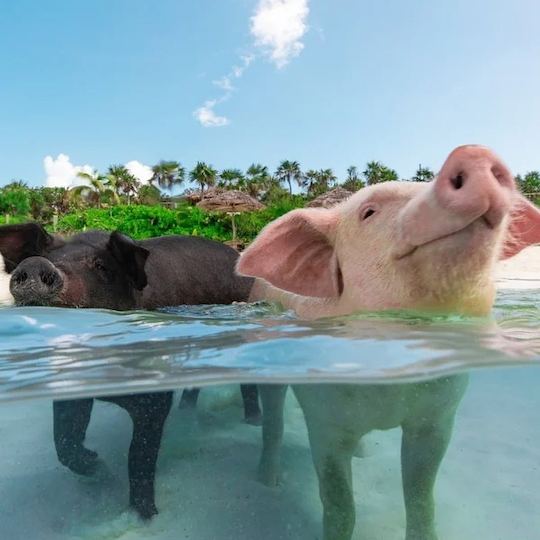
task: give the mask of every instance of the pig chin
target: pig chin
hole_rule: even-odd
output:
[[[481,220],[477,220],[458,232],[417,247],[411,254],[401,259],[397,262],[408,266],[411,279],[415,284],[414,288],[421,298],[418,307],[434,311],[460,313],[465,315],[484,316],[490,312],[495,296],[493,273],[495,262],[500,251],[503,228],[492,229]]]

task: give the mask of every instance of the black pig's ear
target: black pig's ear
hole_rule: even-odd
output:
[[[129,237],[116,231],[111,234],[107,247],[116,259],[119,262],[136,289],[141,291],[147,284],[147,276],[145,270],[146,261],[149,255],[149,251],[138,244]]]
[[[46,250],[52,246],[55,241],[54,237],[49,235],[41,225],[37,223],[26,223],[24,224],[0,226],[0,253],[4,259],[6,270],[9,274],[15,269],[22,260],[29,257],[42,255]]]

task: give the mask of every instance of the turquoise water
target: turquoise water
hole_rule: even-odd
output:
[[[0,308],[0,513],[1,539],[134,538],[179,539],[272,538],[321,539],[321,509],[302,411],[290,391],[286,403],[282,486],[272,489],[255,482],[255,472],[261,445],[260,428],[243,423],[237,382],[333,383],[394,385],[472,370],[471,382],[458,412],[452,440],[436,484],[437,524],[440,539],[492,539],[539,540],[540,524],[540,291],[509,290],[500,292],[492,315],[489,319],[431,318],[409,313],[366,314],[312,322],[298,321],[292,314],[264,304],[178,308],[158,313],[118,313],[95,310],[63,310],[47,308]],[[148,525],[141,524],[127,511],[126,453],[131,435],[127,413],[111,404],[96,403],[86,445],[99,451],[103,465],[95,479],[80,478],[58,464],[52,442],[51,399],[177,389],[194,385],[205,386],[196,412],[178,411],[177,398],[166,426],[156,480],[156,496],[160,514]],[[353,539],[391,540],[404,538],[404,517],[399,464],[399,430],[369,433],[364,442],[363,457],[353,459],[357,521]]]

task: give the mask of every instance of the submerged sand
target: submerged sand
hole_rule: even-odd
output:
[[[291,393],[288,398],[286,428],[283,452],[283,480],[280,488],[270,489],[254,480],[260,445],[260,429],[242,423],[238,387],[205,388],[197,415],[174,409],[167,423],[156,482],[159,514],[150,525],[142,525],[126,510],[127,496],[126,453],[129,445],[130,423],[127,414],[112,404],[97,403],[87,439],[88,446],[99,451],[104,464],[95,480],[78,477],[58,464],[52,448],[51,402],[35,401],[1,406],[2,459],[0,465],[0,517],[3,538],[14,540],[123,539],[190,540],[313,540],[321,538],[321,507],[302,413]],[[437,482],[437,521],[441,540],[537,540],[540,529],[540,427],[536,413],[540,408],[540,370],[522,369],[476,372],[459,411],[453,438]],[[404,519],[399,460],[400,430],[371,433],[366,440],[366,457],[353,459],[357,519],[354,540],[404,540]]]

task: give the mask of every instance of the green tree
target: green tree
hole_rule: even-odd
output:
[[[328,168],[319,170],[319,175],[318,182],[316,186],[316,195],[319,195],[328,191],[329,189],[333,189],[336,185],[337,178],[332,169]]]
[[[107,184],[113,191],[116,195],[115,199],[117,199],[118,195],[122,194],[126,196],[128,205],[130,205],[132,197],[136,197],[141,184],[135,176],[129,172],[129,171],[124,165],[113,165],[109,167],[107,177]]]
[[[47,207],[51,209],[53,213],[62,214],[67,212],[70,210],[69,191],[65,188],[43,188],[43,194]]]
[[[0,190],[0,212],[5,214],[8,216],[14,215],[21,216],[25,216],[29,214],[31,209],[29,191],[27,184],[21,181],[13,181]],[[9,217],[5,220],[9,222]]]
[[[177,161],[162,161],[152,167],[153,176],[150,179],[150,184],[157,183],[159,187],[172,191],[173,187],[181,185],[185,179],[185,168]]]
[[[303,174],[297,161],[292,161],[286,160],[281,162],[276,171],[275,176],[280,182],[286,182],[288,186],[289,190],[289,194],[292,195],[292,180],[294,179],[301,188],[303,180]]]
[[[261,196],[261,191],[267,190],[271,177],[268,171],[268,167],[264,166],[261,164],[253,164],[246,170],[245,181],[245,187],[247,192],[252,196],[257,198]]]
[[[347,170],[347,179],[343,182],[342,187],[350,191],[354,192],[364,187],[365,187],[365,182],[360,178],[358,174],[358,170],[356,166],[352,165]]]
[[[337,179],[332,169],[321,169],[317,171],[312,169],[303,174],[303,186],[307,188],[307,194],[310,196],[317,196],[322,194],[334,187]]]
[[[92,173],[82,172],[78,172],[77,176],[88,183],[70,189],[70,191],[77,196],[79,195],[87,200],[93,206],[101,208],[104,198],[108,195],[113,195],[110,187],[107,187],[107,176],[98,174],[100,173],[96,169]]]
[[[217,172],[212,166],[207,164],[203,162],[197,162],[197,163],[193,170],[189,173],[190,180],[194,182],[200,186],[201,192],[201,198],[204,198],[204,189],[214,186],[216,182]]]
[[[155,186],[151,184],[141,186],[138,192],[138,200],[139,204],[146,205],[157,205],[161,200],[161,193],[159,189]]]
[[[245,179],[243,174],[241,170],[237,169],[224,169],[219,176],[218,186],[223,187],[227,189],[242,189],[245,184]]]
[[[309,169],[304,173],[303,186],[306,188],[308,195],[313,193],[316,185],[318,181],[318,171],[313,169]]]
[[[376,161],[371,161],[366,164],[366,168],[363,172],[364,177],[366,181],[367,185],[371,185],[384,182],[398,180],[398,175],[396,171],[384,165],[380,162]]]
[[[427,182],[431,181],[434,177],[434,173],[429,167],[423,167],[420,163],[417,170],[411,180],[417,182]]]
[[[518,174],[515,178],[516,183],[519,189],[525,194],[540,193],[540,172],[536,171],[531,171],[522,176]]]
[[[33,220],[38,221],[42,221],[46,220],[42,217],[46,214],[48,208],[46,202],[43,192],[43,188],[34,188],[29,190],[30,213]]]

